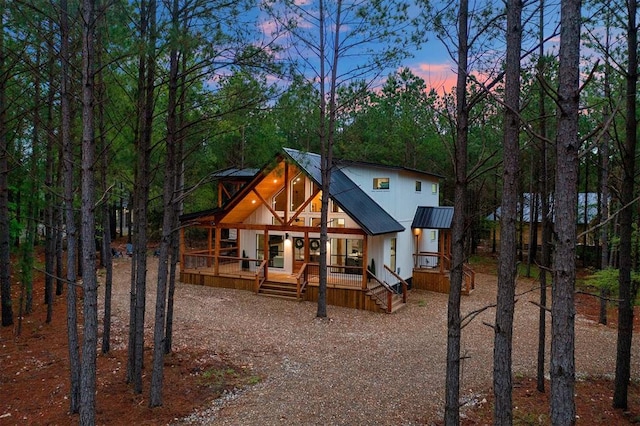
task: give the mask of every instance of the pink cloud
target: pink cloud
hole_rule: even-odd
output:
[[[454,87],[456,82],[455,65],[451,63],[442,63],[438,64],[428,63],[420,63],[415,66],[410,66],[412,72],[424,80],[429,89],[435,89],[437,93],[442,94],[449,92]]]

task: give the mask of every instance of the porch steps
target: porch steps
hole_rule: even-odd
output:
[[[374,283],[368,288],[367,294],[383,311],[387,312],[387,294],[388,290],[382,285],[378,283]],[[406,306],[402,299],[402,295],[394,293],[392,296],[392,300],[391,313],[395,312],[400,309]]]
[[[280,298],[291,300],[298,300],[297,295],[297,286],[295,283],[273,282],[269,281],[265,281],[260,287],[258,294],[265,296]]]

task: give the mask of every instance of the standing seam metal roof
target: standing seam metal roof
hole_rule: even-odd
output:
[[[453,207],[431,207],[419,206],[416,211],[413,222],[411,226],[412,229],[450,229],[453,217],[454,209]]]
[[[396,232],[401,232],[406,229],[378,204],[338,168],[334,168],[331,173],[330,196],[344,211],[370,235],[377,235]],[[322,183],[321,172],[321,156],[313,153],[307,153],[284,147],[284,151],[320,188]]]

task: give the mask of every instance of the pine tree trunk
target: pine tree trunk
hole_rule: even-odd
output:
[[[163,404],[162,390],[163,386],[163,374],[165,347],[165,334],[167,287],[169,269],[170,253],[175,232],[174,227],[174,205],[176,158],[176,147],[178,136],[177,96],[178,88],[178,43],[173,39],[169,57],[170,61],[169,80],[166,155],[163,192],[163,211],[162,236],[159,251],[155,317],[153,363],[150,396],[150,407],[156,407]],[[173,34],[178,34],[179,28],[179,15],[178,0],[172,0],[172,20]]]
[[[70,378],[70,393],[69,400],[71,413],[78,413],[80,405],[80,366],[76,298],[76,252],[77,244],[76,223],[74,211],[74,167],[75,159],[73,153],[73,142],[71,138],[71,129],[72,117],[69,88],[70,84],[69,63],[70,59],[69,40],[69,21],[67,0],[60,0],[61,11],[60,18],[61,45],[60,49],[61,75],[60,98],[62,118],[61,127],[63,150],[63,184],[65,223],[67,246],[67,330],[69,346]]]
[[[456,99],[456,132],[454,165],[455,175],[454,204],[454,213],[452,227],[452,265],[450,273],[450,288],[448,300],[447,329],[447,345],[445,399],[445,425],[450,426],[459,425],[460,360],[461,346],[461,325],[460,302],[463,279],[463,266],[465,259],[466,221],[467,199],[467,162],[468,128],[469,112],[467,102],[466,86],[468,77],[468,0],[461,0],[459,5],[458,18],[458,53]]]
[[[507,0],[507,47],[505,73],[505,116],[503,150],[503,184],[500,225],[501,235],[501,248],[499,257],[498,286],[495,326],[493,384],[495,401],[494,408],[494,425],[511,425],[513,421],[512,406],[512,351],[513,321],[515,305],[515,291],[517,268],[515,253],[517,248],[516,233],[517,206],[519,195],[519,165],[520,161],[519,136],[520,125],[519,116],[520,70],[520,58],[522,31],[521,20],[522,4],[520,0]],[[533,194],[530,194],[530,210],[533,199]]]
[[[631,368],[631,347],[633,332],[633,308],[637,289],[632,288],[631,274],[632,264],[632,246],[634,199],[636,150],[637,140],[637,94],[638,66],[636,13],[637,5],[635,1],[627,2],[628,11],[627,34],[627,42],[628,66],[626,74],[626,114],[625,141],[622,154],[623,178],[620,200],[623,207],[619,215],[620,225],[620,232],[619,257],[620,261],[619,274],[619,300],[618,331],[616,361],[615,385],[613,407],[626,409],[628,404],[628,390]]]
[[[96,394],[96,366],[98,323],[96,257],[96,246],[95,242],[96,228],[95,219],[96,215],[94,171],[95,157],[94,116],[94,41],[95,33],[94,0],[83,0],[82,9],[83,22],[82,67],[82,104],[83,108],[82,127],[83,127],[81,189],[81,226],[83,281],[83,339],[81,363],[80,402],[80,425],[94,425],[96,410],[95,404]]]
[[[575,405],[574,398],[575,376],[575,309],[574,300],[576,245],[576,218],[579,139],[578,132],[579,78],[581,0],[561,0],[561,27],[558,76],[558,119],[556,145],[556,158],[563,160],[556,163],[555,197],[555,232],[557,236],[554,263],[554,280],[552,290],[552,334],[550,374],[551,378],[551,423],[558,425],[575,425]]]
[[[7,108],[6,99],[5,55],[4,36],[5,29],[4,27],[5,1],[1,0],[0,3],[0,291],[2,323],[3,328],[14,324],[11,294],[10,239],[9,218],[8,177],[8,141],[6,127],[6,112]]]

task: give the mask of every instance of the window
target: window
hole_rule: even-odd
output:
[[[322,191],[319,191],[318,193],[313,199],[310,204],[311,211],[314,212],[321,212],[321,203]]]
[[[432,194],[434,194],[434,195],[438,193],[438,185],[434,183],[433,185],[432,183]]]
[[[256,237],[256,258],[261,260],[264,259],[264,235],[262,234],[257,234]]]
[[[336,202],[332,202],[332,209],[331,211],[335,213],[344,213],[344,212],[339,206]]]
[[[269,267],[276,267],[280,268],[284,267],[284,237],[281,235],[269,235]]]
[[[373,181],[373,189],[379,190],[388,189],[389,189],[389,178],[374,178]]]
[[[311,218],[311,226],[314,227],[320,227],[321,223],[321,218]]]
[[[332,227],[340,228],[344,228],[345,226],[345,219],[343,218],[334,218],[336,219],[332,219],[330,225]]]
[[[432,230],[430,234],[430,237],[431,241],[435,241],[436,239],[436,231],[434,230]]]
[[[343,239],[333,238],[331,241],[331,251],[330,264],[335,265],[361,268],[363,264],[363,239]],[[361,271],[356,268],[345,268],[345,273],[361,273]]]
[[[295,261],[301,262],[304,261],[304,242],[305,244],[304,238],[299,237],[295,237],[293,240],[294,250],[294,257]]]
[[[295,211],[304,203],[305,199],[305,181],[304,176],[300,173],[290,182],[291,194],[291,206],[290,211]]]
[[[417,192],[421,192],[421,187],[422,182],[420,181],[416,181],[415,184],[415,191]]]
[[[281,268],[284,267],[284,237],[281,235],[270,235],[268,247],[269,247],[269,267],[277,267]],[[256,237],[256,259],[264,259],[265,253],[264,234],[258,234]]]
[[[320,257],[320,240],[318,239],[310,239],[309,242],[309,261],[312,263],[319,263]]]
[[[286,190],[282,189],[273,197],[272,208],[276,211],[284,211],[286,207]]]

